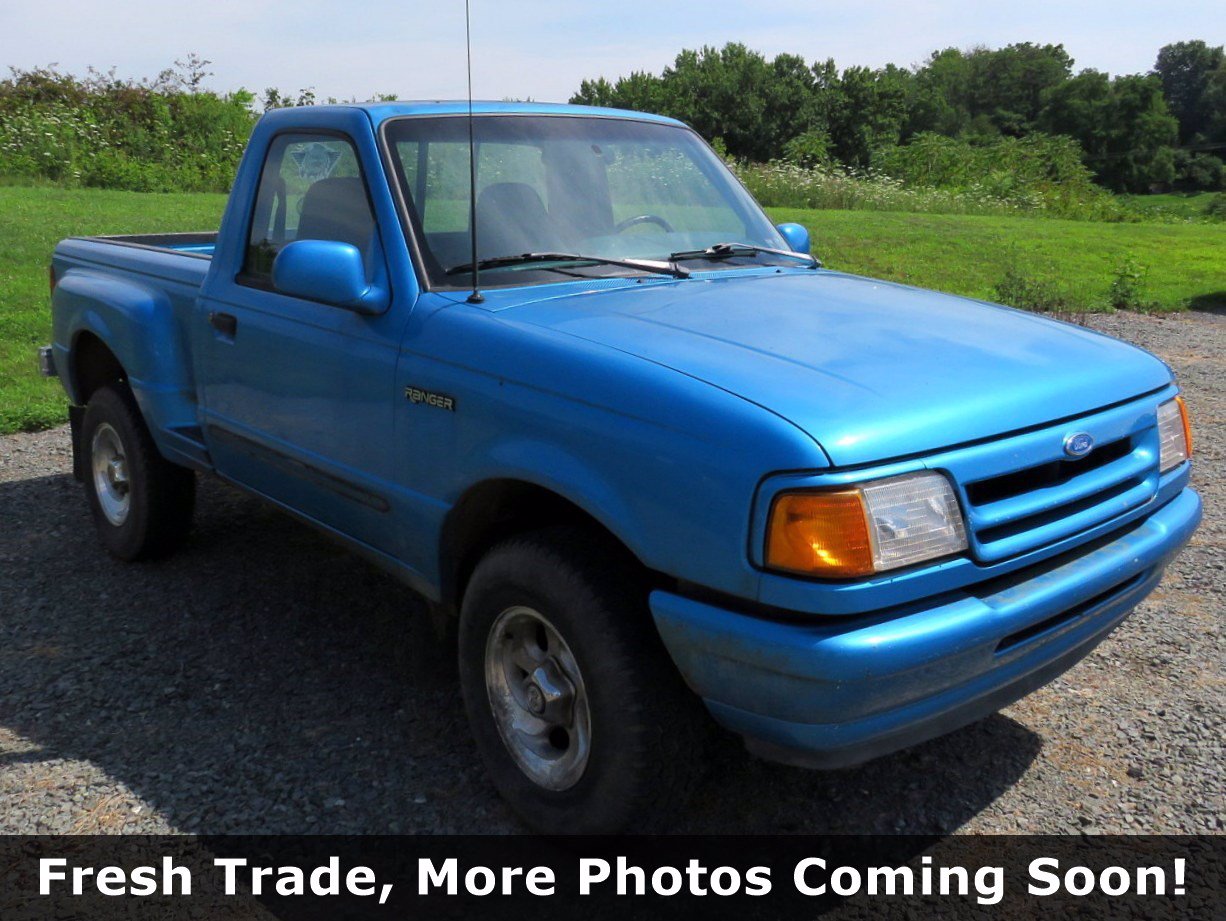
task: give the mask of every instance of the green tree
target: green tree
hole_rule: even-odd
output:
[[[1215,144],[1226,145],[1226,60],[1208,77],[1204,98],[1209,117],[1205,135],[1207,141]],[[1219,149],[1226,150],[1226,146]]]
[[[972,118],[969,91],[971,80],[971,65],[966,54],[954,47],[933,53],[916,72],[912,103],[909,108],[906,129],[907,136],[930,132],[952,137],[962,135],[970,125]]]
[[[1045,93],[1068,80],[1073,62],[1062,45],[1040,45],[1021,43],[997,49],[978,47],[966,51],[950,48],[934,53],[916,73],[912,107],[908,114],[908,134],[930,131],[950,136],[999,134],[1021,136],[1035,129],[1042,110]]]
[[[828,164],[831,160],[831,145],[829,136],[823,131],[811,130],[803,133],[790,140],[784,146],[782,159],[806,169]]]
[[[582,81],[579,92],[570,98],[572,103],[653,112],[665,112],[664,91],[661,78],[651,74],[636,71],[612,84],[602,77],[594,81]]]
[[[1208,187],[1217,182],[1217,144],[1226,145],[1226,68],[1221,49],[1185,41],[1161,49],[1155,74],[1115,77],[1093,71],[1072,75],[1073,60],[1062,45],[1024,42],[998,48],[942,49],[914,69],[850,67],[840,71],[831,58],[808,65],[797,55],[780,55],[771,60],[739,43],[682,51],[659,76],[639,72],[611,83],[603,78],[584,81],[571,101],[663,112],[688,122],[707,138],[721,138],[731,156],[761,162],[783,157],[796,162],[818,162],[827,157],[850,166],[901,162],[891,149],[931,134],[968,142],[941,149],[941,158],[970,156],[972,147],[1003,151],[1000,139],[1028,139],[1050,134],[1072,137],[1084,150],[1084,161],[1100,183],[1118,190],[1144,191],[1154,184]],[[1057,149],[1041,138],[1036,145],[1015,148],[1027,154]],[[930,139],[920,154],[922,161],[939,149]],[[1187,151],[1173,150],[1183,136]]]
[[[1226,188],[1226,166],[1221,158],[1207,153],[1197,153],[1184,150],[1173,151],[1174,182],[1177,187],[1185,191],[1204,190],[1213,191]]]
[[[814,73],[798,55],[780,55],[772,61],[738,43],[729,43],[722,48],[706,47],[696,50],[683,50],[660,76],[637,72],[611,83],[603,78],[583,81],[570,102],[658,112],[684,120],[707,138],[722,138],[732,156],[765,161],[780,156],[787,141],[821,123]]]
[[[909,73],[893,66],[880,70],[872,70],[862,67],[847,68],[829,90],[831,94],[827,117],[827,130],[837,157],[845,164],[863,167],[870,165],[874,151],[881,147],[895,145],[900,142],[906,120],[906,103],[912,77]]]
[[[767,160],[781,156],[784,143],[813,126],[813,75],[802,59],[792,55],[781,55],[772,61],[736,42],[717,49],[707,46],[698,51],[683,51],[662,75],[667,113],[683,119],[706,137],[722,137],[732,155],[757,160]]]
[[[1042,111],[1044,93],[1070,79],[1073,60],[1061,45],[1037,45],[1027,42],[995,50],[977,49],[970,57],[970,84],[968,88],[971,114],[987,116],[1000,133],[1011,136],[1022,136],[1033,130]]]
[[[1182,144],[1189,144],[1208,131],[1216,116],[1220,117],[1224,113],[1213,110],[1222,103],[1210,89],[1214,74],[1223,68],[1224,55],[1223,46],[1210,46],[1200,40],[1172,43],[1159,49],[1154,70],[1161,82],[1163,92],[1168,108],[1179,121],[1179,139]]]
[[[1118,191],[1145,192],[1152,184],[1170,181],[1172,159],[1165,149],[1174,145],[1178,135],[1178,122],[1166,109],[1160,82],[1156,77],[1135,75],[1112,78],[1098,71],[1084,70],[1076,76],[1046,93],[1044,111],[1040,123],[1045,130],[1075,138],[1082,145],[1087,163],[1102,183]]]

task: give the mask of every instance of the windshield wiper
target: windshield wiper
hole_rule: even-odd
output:
[[[670,254],[669,259],[674,261],[688,259],[720,259],[749,254],[770,254],[799,260],[809,263],[812,268],[820,268],[821,262],[812,255],[738,242],[722,242],[700,250],[681,251]]]
[[[670,261],[638,259],[621,259],[598,256],[551,252],[541,252],[493,257],[480,260],[476,265],[479,270],[540,262],[584,262],[596,264],[624,267],[682,278],[688,277],[690,272]],[[445,274],[452,275],[471,272],[473,268],[472,262],[449,267]]]

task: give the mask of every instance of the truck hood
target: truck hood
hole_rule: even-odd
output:
[[[1083,414],[1165,386],[1172,378],[1166,366],[1147,352],[1085,329],[1001,306],[823,270],[760,275],[744,274],[601,290],[522,304],[502,314],[504,319],[541,325],[650,360],[745,398],[791,421],[815,439],[836,466],[856,465],[944,448]]]

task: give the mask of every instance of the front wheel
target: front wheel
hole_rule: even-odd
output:
[[[180,544],[190,527],[195,495],[195,477],[192,471],[166,461],[155,446],[130,390],[123,383],[102,387],[91,396],[84,415],[79,446],[85,453],[86,466],[85,489],[100,540],[111,556],[128,561],[169,555]]]
[[[663,647],[646,608],[646,584],[631,565],[593,533],[568,527],[513,538],[493,548],[477,565],[464,596],[459,629],[459,664],[464,701],[476,741],[495,786],[532,829],[547,834],[595,834],[663,827],[693,782],[710,718],[684,684]]]

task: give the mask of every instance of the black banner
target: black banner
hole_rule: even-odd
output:
[[[1225,837],[805,837],[703,837],[550,838],[520,837],[126,837],[49,836],[0,838],[0,919],[298,919],[531,918],[881,918],[1017,916],[1049,911],[1078,918],[1208,918],[1219,911]]]

